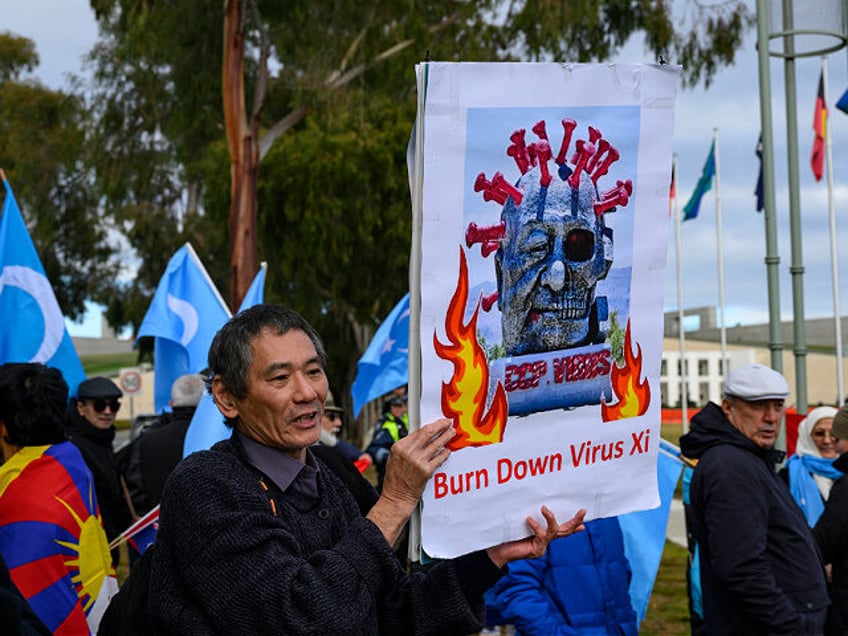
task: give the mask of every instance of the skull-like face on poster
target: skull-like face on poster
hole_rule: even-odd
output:
[[[564,164],[546,187],[542,187],[539,167],[522,174],[517,186],[523,193],[520,206],[511,198],[506,201],[501,218],[506,231],[495,256],[499,308],[502,313],[503,343],[509,356],[558,350],[605,341],[606,299],[595,300],[596,282],[606,277],[613,260],[612,232],[604,224],[603,216],[595,213],[594,204],[598,197],[594,183],[585,172],[580,174],[577,189],[567,179],[572,173]]]

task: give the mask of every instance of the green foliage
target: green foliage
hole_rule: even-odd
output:
[[[8,32],[2,32],[0,36],[0,83],[19,79],[21,72],[32,72],[37,66],[39,62],[34,42],[26,38],[17,36]]]
[[[72,319],[79,318],[85,311],[85,299],[102,299],[113,284],[117,266],[112,259],[114,252],[107,233],[110,224],[99,214],[96,191],[92,187],[85,162],[89,138],[85,104],[80,98],[60,91],[52,91],[31,80],[17,80],[18,71],[33,68],[38,61],[32,41],[0,34],[0,69],[7,69],[0,74],[0,163],[12,188],[37,250],[64,314]]]
[[[607,336],[607,341],[611,347],[611,353],[615,361],[620,365],[624,362],[624,345],[625,331],[618,321],[618,311],[613,311],[610,316],[609,321],[610,325],[609,332]]]
[[[372,3],[350,0],[292,0],[268,3],[241,0],[244,10],[245,91],[248,110],[264,134],[299,107],[309,115],[275,140],[257,172],[259,258],[269,263],[266,299],[286,302],[306,314],[327,341],[333,384],[349,386],[362,345],[355,336],[374,328],[408,288],[408,259],[411,235],[405,151],[415,113],[414,64],[428,55],[439,60],[541,59],[587,61],[608,59],[633,35],[641,34],[653,55],[684,64],[687,82],[709,81],[719,65],[729,63],[751,18],[742,0],[729,0],[709,9],[692,0],[683,16],[673,16],[670,2],[661,0],[541,0],[537,2],[435,0],[425,3],[401,0]],[[186,240],[193,243],[225,298],[229,290],[228,219],[231,181],[224,130],[221,79],[223,7],[200,0],[90,0],[102,34],[91,58],[95,73],[91,151],[96,187],[106,214],[125,237],[141,264],[136,277],[109,295],[107,316],[114,327],[138,326],[169,256]],[[272,55],[267,83],[262,83],[260,51],[266,42]],[[356,78],[339,84],[350,72]]]
[[[686,584],[686,571],[688,567],[688,553],[686,549],[667,540],[666,542],[645,618],[640,626],[639,633],[644,636],[656,636],[685,635],[690,634],[688,599]]]
[[[671,0],[597,0],[591,1],[539,0],[539,2],[513,2],[504,21],[503,44],[508,50],[522,52],[532,60],[550,60],[572,62],[604,61],[614,55],[633,35],[643,35],[645,48],[655,58],[683,65],[683,85],[694,86],[702,81],[708,86],[720,66],[732,64],[745,32],[756,22],[743,0],[728,0],[706,3],[695,0],[679,4],[681,13],[675,16]]]
[[[506,357],[506,352],[504,346],[501,344],[489,344],[486,340],[482,333],[478,330],[477,335],[477,340],[481,347],[484,351],[489,362]]]

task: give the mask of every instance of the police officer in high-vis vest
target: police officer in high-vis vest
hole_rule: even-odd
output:
[[[407,399],[405,395],[393,395],[385,402],[388,408],[381,417],[377,425],[375,434],[365,452],[372,458],[378,472],[378,490],[381,490],[386,466],[392,445],[408,434]]]

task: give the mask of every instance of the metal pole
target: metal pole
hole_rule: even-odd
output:
[[[678,328],[679,332],[681,400],[682,410],[682,434],[688,433],[688,386],[686,368],[685,337],[683,325],[684,314],[683,299],[681,242],[681,218],[678,201],[677,190],[677,162],[676,154],[673,158],[672,171],[672,180],[675,186],[673,199],[675,226],[675,245],[677,293],[678,311]]]
[[[760,107],[762,138],[762,155],[765,239],[769,316],[769,348],[771,356],[771,368],[782,372],[782,355],[783,345],[780,327],[780,307],[778,267],[780,262],[777,245],[775,192],[774,185],[774,150],[772,126],[770,70],[769,65],[767,0],[756,0],[757,18],[757,36]]]
[[[845,399],[843,368],[843,357],[841,327],[841,307],[839,289],[839,275],[837,237],[833,188],[833,171],[830,127],[829,122],[825,127],[828,207],[830,239],[835,337],[835,350],[838,405],[844,405]],[[827,62],[826,57],[822,57],[822,73],[825,105],[829,103],[827,76]]]
[[[428,79],[429,62],[419,64],[417,75],[417,114],[414,133],[415,139],[412,210],[412,238],[409,268],[410,286],[410,331],[408,353],[408,414],[410,432],[420,429],[421,369],[420,329],[421,297],[421,229],[423,214],[423,149],[426,91]],[[411,517],[409,525],[408,556],[411,562],[421,561],[421,516],[419,503]]]
[[[807,387],[805,323],[803,284],[803,275],[802,236],[798,157],[798,136],[796,79],[794,49],[794,34],[784,35],[784,52],[786,118],[789,201],[792,288],[793,292],[793,350],[795,358],[796,388],[796,408],[799,413],[807,413]],[[794,27],[793,0],[783,0],[783,26],[785,31],[792,31]]]
[[[716,231],[718,282],[720,321],[721,360],[723,369],[727,369],[727,353],[725,307],[724,269],[723,248],[723,231],[721,207],[719,149],[718,140],[718,128],[713,128],[714,177],[716,212]]]

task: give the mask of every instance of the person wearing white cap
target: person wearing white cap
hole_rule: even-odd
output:
[[[691,531],[700,550],[700,577],[704,618],[707,634],[757,634],[822,635],[829,601],[823,565],[811,531],[803,514],[774,468],[783,459],[784,453],[774,448],[790,389],[783,375],[763,365],[753,364],[735,369],[726,376],[722,404],[709,403],[691,419],[691,431],[680,439],[682,454],[698,461],[690,483]]]

